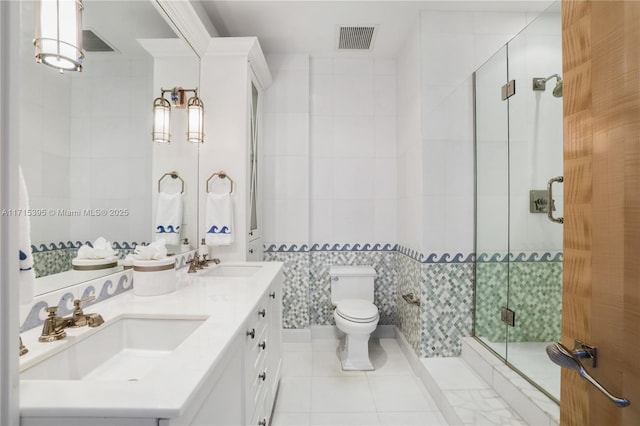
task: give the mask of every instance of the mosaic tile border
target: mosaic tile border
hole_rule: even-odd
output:
[[[280,253],[287,252],[291,253],[322,252],[341,252],[350,251],[355,252],[359,251],[368,252],[382,251],[389,252],[393,252],[397,251],[398,244],[358,243],[332,243],[334,244],[325,243],[321,244],[315,243],[310,246],[307,244],[302,244],[299,246],[296,244],[272,244],[264,247],[264,253],[272,253],[276,252]]]
[[[424,264],[448,264],[469,263],[473,263],[475,260],[475,253],[470,253],[466,254],[462,253],[440,253],[442,254],[434,253],[423,253],[409,248],[405,246],[399,245],[397,251],[402,254],[414,260]]]
[[[547,262],[563,262],[563,253],[561,252],[535,252],[487,253],[483,252],[477,256],[477,263],[499,263],[503,262],[522,263]]]
[[[41,243],[37,245],[32,245],[32,254],[58,250],[73,249],[77,249],[84,245],[92,246],[92,242],[88,241],[83,242],[79,241],[74,242],[70,241],[65,242],[61,241],[59,242]],[[133,250],[138,245],[148,245],[148,242],[129,242],[125,241],[121,242],[114,241],[111,246],[116,250]]]

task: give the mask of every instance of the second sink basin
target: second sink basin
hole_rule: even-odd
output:
[[[135,381],[141,379],[169,354],[174,350],[204,322],[207,318],[172,318],[168,317],[156,318],[122,317],[106,323],[84,338],[81,336],[74,342],[60,351],[21,372],[20,380],[84,380],[107,381]]]

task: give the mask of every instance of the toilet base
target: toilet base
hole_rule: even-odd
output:
[[[343,371],[371,371],[375,369],[369,358],[368,343],[370,335],[352,335],[346,334],[343,346],[340,351],[340,356],[342,368]]]

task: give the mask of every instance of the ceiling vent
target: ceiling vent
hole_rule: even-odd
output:
[[[112,47],[105,41],[97,35],[94,31],[86,29],[82,29],[83,43],[83,50],[89,52],[112,52],[117,51]]]
[[[337,50],[371,50],[374,42],[377,31],[377,25],[370,25],[368,26],[339,26],[337,33]]]

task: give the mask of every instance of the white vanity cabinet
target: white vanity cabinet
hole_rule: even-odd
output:
[[[278,274],[247,319],[244,327],[236,336],[223,355],[219,364],[205,388],[210,390],[197,398],[200,402],[191,405],[200,406],[195,413],[186,417],[193,417],[187,421],[183,419],[161,422],[160,426],[191,425],[189,426],[244,425],[265,426],[269,425],[281,374],[282,360],[282,307],[281,303],[282,275]]]
[[[245,376],[246,398],[246,416],[248,425],[267,426],[269,422],[274,403],[281,374],[282,356],[282,335],[281,281],[273,283],[256,308],[247,322],[247,326],[245,346]]]

